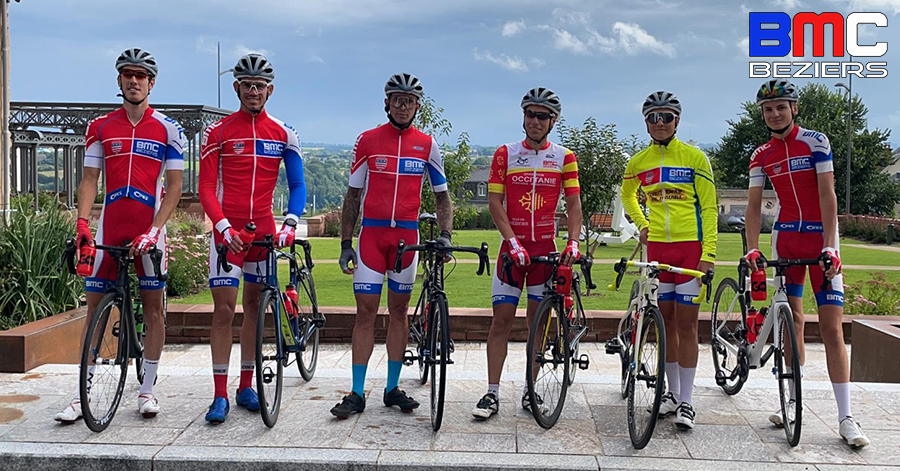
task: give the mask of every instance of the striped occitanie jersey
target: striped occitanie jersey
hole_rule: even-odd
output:
[[[640,230],[649,227],[648,241],[669,242],[702,241],[702,261],[715,261],[717,234],[717,209],[715,185],[709,161],[703,152],[673,137],[668,145],[652,145],[633,156],[626,167],[621,193],[624,208]],[[644,192],[649,210],[649,221],[644,215],[637,198],[637,192],[639,188]]]
[[[523,141],[504,145],[498,148],[494,155],[488,185],[489,192],[505,194],[507,215],[511,226],[517,238],[530,241],[553,240],[555,235],[555,213],[560,195],[564,189],[566,196],[576,195],[580,193],[576,155],[565,147],[549,142],[540,150],[533,149]]]

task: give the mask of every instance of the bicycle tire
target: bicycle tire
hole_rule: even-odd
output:
[[[640,290],[640,280],[634,280],[630,291],[628,307],[626,311],[625,329],[619,339],[619,343],[621,347],[619,351],[620,363],[620,391],[622,400],[627,399],[629,382],[630,368],[629,354],[631,347],[631,335],[633,311],[632,306],[633,301],[638,297]]]
[[[284,361],[277,354],[278,349],[277,344],[281,342],[281,332],[276,328],[279,324],[276,318],[279,313],[280,293],[272,289],[264,289],[260,296],[258,312],[255,345],[255,368],[257,384],[257,391],[260,408],[260,414],[265,425],[270,428],[274,427],[279,415],[282,396]],[[266,326],[266,318],[272,319],[274,330],[267,337]],[[273,388],[267,388],[274,378],[275,384]],[[274,365],[275,371],[271,371]]]
[[[799,443],[802,427],[802,404],[800,364],[797,341],[792,312],[787,305],[779,305],[776,321],[780,325],[776,331],[782,334],[774,339],[775,351],[775,372],[779,387],[779,393],[783,427],[789,444],[792,448]],[[785,374],[786,368],[784,350],[784,334],[786,330],[792,351],[791,374]],[[789,406],[791,385],[795,394],[793,410]]]
[[[443,417],[446,388],[446,374],[448,357],[450,352],[447,299],[441,293],[437,293],[431,303],[431,319],[430,332],[428,336],[430,340],[430,346],[429,350],[431,358],[430,364],[431,384],[430,391],[432,428],[436,432],[440,429]]]
[[[299,335],[304,337],[310,328],[314,329],[306,341],[303,351],[297,351],[295,355],[297,365],[302,378],[306,381],[311,381],[316,371],[320,336],[320,328],[313,327],[319,315],[316,299],[315,288],[311,272],[303,270],[298,278],[298,313]],[[298,338],[297,343],[302,339]]]
[[[626,409],[627,421],[630,438],[634,449],[642,449],[649,443],[658,420],[658,415],[665,384],[665,358],[666,338],[664,320],[659,310],[655,307],[650,307],[645,312],[640,336],[636,337],[635,346],[632,351],[631,363],[634,370],[629,378],[629,392]],[[647,393],[652,389],[652,396],[641,394],[641,404],[636,404],[636,395],[643,392],[645,388],[640,388],[641,384],[646,384]],[[644,346],[653,344],[649,340],[655,340],[655,350],[644,355],[643,350]],[[645,359],[652,359],[655,355],[656,365],[651,364],[645,367]],[[645,420],[638,420],[637,414],[647,413]],[[641,365],[637,365],[636,355],[640,354]],[[652,399],[651,404],[645,404],[643,399]],[[646,371],[642,376],[641,371]]]
[[[108,292],[101,299],[91,317],[82,348],[79,375],[79,393],[84,421],[90,430],[101,433],[113,420],[121,400],[127,376],[129,344],[129,330],[122,327],[123,314],[122,301],[115,292]],[[116,382],[111,397],[108,391],[112,385]],[[119,324],[118,334],[114,325]],[[109,384],[101,383],[108,378]],[[108,358],[114,358],[110,364]]]
[[[536,421],[542,428],[549,429],[555,425],[561,414],[564,404],[569,383],[568,378],[571,356],[568,346],[568,323],[564,313],[560,309],[561,300],[558,296],[552,295],[544,298],[539,305],[535,313],[526,349],[526,385],[533,415]],[[537,382],[548,375],[553,376],[549,380],[559,377],[554,373],[561,373],[563,378],[559,385],[559,390],[555,395],[542,385],[538,387]],[[549,353],[551,366],[546,373],[541,374],[544,366],[549,363],[545,355]],[[539,404],[546,406],[547,411],[543,412]],[[535,364],[540,364],[541,368],[535,372]],[[543,394],[538,394],[538,388]],[[546,318],[546,323],[542,322]]]
[[[581,296],[577,284],[573,284],[573,299],[574,303],[573,308],[573,316],[574,324],[569,324],[566,338],[574,339],[578,332],[573,329],[573,325],[579,328],[587,325],[586,318],[581,300]],[[568,383],[570,387],[574,382],[575,377],[580,365],[576,360],[580,361],[580,340],[574,343],[574,349],[570,344],[570,356],[571,358],[569,368]]]
[[[425,353],[428,348],[428,318],[430,309],[425,309],[428,305],[427,300],[428,293],[423,287],[414,312],[414,318],[417,318],[419,337],[416,346],[416,350],[417,362],[419,370],[419,380],[421,385],[426,384],[429,374],[429,367],[425,361]]]
[[[738,352],[747,342],[740,332],[746,332],[747,308],[744,297],[741,293],[737,281],[727,276],[718,285],[711,309],[711,332],[710,347],[715,373],[727,378],[734,374],[734,370],[742,368],[741,361],[737,354],[731,354],[721,342],[729,343]],[[727,395],[735,395],[740,391],[748,378],[747,371],[739,371],[737,376],[731,383],[727,382],[720,386]],[[722,311],[722,300],[729,304],[727,312]],[[733,296],[730,301],[723,298],[732,292]],[[732,312],[735,306],[736,302],[740,312]],[[733,360],[733,366],[728,367],[729,360]],[[729,330],[729,324],[735,327]]]

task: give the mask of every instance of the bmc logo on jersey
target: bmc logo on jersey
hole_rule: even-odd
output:
[[[239,141],[234,143],[233,147],[235,155],[236,154],[241,154],[244,152],[245,148],[245,144],[243,141]]]
[[[386,169],[388,163],[388,159],[385,157],[379,157],[375,159],[375,166],[376,170],[381,171],[385,170],[385,167]]]
[[[557,168],[559,167],[559,163],[555,160],[544,160],[543,163],[543,167],[546,168]]]
[[[805,157],[797,157],[789,159],[789,167],[791,172],[812,169],[811,157],[807,156]]]
[[[687,168],[663,168],[663,181],[670,183],[692,183],[694,180],[694,174],[693,169]]]
[[[398,173],[403,174],[420,175],[424,173],[425,167],[425,162],[419,159],[401,158]]]
[[[157,142],[145,140],[134,140],[134,153],[160,160],[162,159],[162,146]]]
[[[257,154],[265,156],[281,156],[283,153],[284,143],[275,141],[257,141]]]
[[[120,153],[123,146],[123,145],[122,141],[114,141],[111,143],[111,147],[112,153],[116,154]]]

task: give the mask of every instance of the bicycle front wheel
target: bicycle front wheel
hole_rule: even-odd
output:
[[[799,443],[802,423],[802,405],[800,364],[798,347],[792,312],[788,306],[782,304],[778,308],[774,341],[775,349],[774,355],[775,363],[773,370],[778,381],[782,421],[788,443],[793,447]],[[787,361],[786,356],[788,347],[791,354],[791,359]]]
[[[297,352],[295,356],[300,374],[305,381],[309,381],[313,378],[316,369],[319,345],[319,328],[324,322],[324,316],[318,310],[316,300],[315,287],[311,273],[305,271],[299,276],[297,289],[298,295],[298,331],[301,338],[297,341],[303,340],[303,348]]]
[[[746,344],[745,340],[747,309],[743,295],[739,290],[737,281],[731,278],[725,278],[718,284],[711,311],[711,351],[716,376],[724,392],[729,395],[737,394],[742,388],[747,378],[747,371],[741,363],[738,353]]]
[[[571,359],[568,342],[568,321],[560,305],[561,299],[556,296],[547,296],[541,302],[536,311],[530,331],[526,351],[526,376],[527,392],[531,407],[531,411],[537,423],[542,427],[548,429],[553,427],[559,418],[564,404],[569,382],[568,378]]]
[[[631,370],[629,381],[627,407],[627,420],[630,438],[635,449],[642,449],[648,444],[657,422],[659,409],[665,385],[664,377],[666,338],[664,321],[661,314],[657,308],[651,307],[642,314],[644,316],[639,334],[636,338],[630,360]]]
[[[431,384],[431,419],[433,430],[438,431],[441,425],[443,416],[446,387],[446,371],[450,350],[447,299],[441,294],[437,294],[434,300],[430,303],[431,311],[430,317],[429,348],[431,355],[430,362]]]
[[[125,325],[123,301],[113,291],[103,297],[92,315],[82,348],[79,381],[79,391],[83,417],[88,428],[95,432],[102,432],[113,419],[121,400],[126,380],[129,361],[129,333]]]
[[[255,361],[257,386],[261,417],[265,425],[271,428],[277,423],[282,397],[283,375],[284,360],[278,356],[279,335],[283,334],[277,330],[279,323],[277,317],[279,313],[279,295],[274,289],[264,289],[260,296],[257,324],[255,348],[256,348]],[[274,328],[268,329],[266,325],[267,318]],[[289,326],[285,326],[289,330]]]
[[[633,319],[634,310],[639,308],[639,303],[636,298],[639,296],[640,284],[639,280],[634,280],[630,291],[628,308],[625,315],[624,328],[619,340],[620,347],[619,352],[621,372],[621,395],[622,399],[627,399],[629,393],[628,388],[630,385],[630,357]]]

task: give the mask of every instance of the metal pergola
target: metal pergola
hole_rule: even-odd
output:
[[[9,169],[10,173],[10,188],[13,194],[32,193],[36,196],[40,188],[38,174],[38,148],[52,148],[54,174],[53,191],[71,209],[75,204],[74,191],[82,177],[84,149],[84,135],[90,120],[119,108],[121,104],[107,103],[11,102],[9,124],[12,140]],[[184,152],[185,166],[183,196],[190,197],[196,195],[200,154],[200,137],[208,126],[231,113],[229,110],[202,105],[183,105],[161,104],[152,107],[180,123],[183,128],[187,142]],[[58,163],[62,158],[62,169]]]

